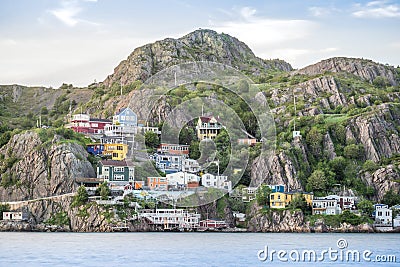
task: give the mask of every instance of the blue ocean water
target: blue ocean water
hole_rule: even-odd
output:
[[[279,265],[310,266],[400,266],[400,234],[305,234],[295,233],[291,234],[277,233],[12,233],[4,233],[0,234],[0,267],[23,266],[81,266],[86,267],[97,266],[275,266]],[[376,259],[393,261],[394,255],[396,262],[377,262]],[[354,253],[360,253],[360,259],[352,258]],[[315,258],[307,258],[311,255],[314,250],[316,254]],[[350,255],[348,261],[345,255]],[[264,258],[267,250],[268,257]],[[366,250],[368,255],[363,257]]]

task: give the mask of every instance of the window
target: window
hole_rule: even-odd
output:
[[[271,200],[274,200],[274,195],[271,195]]]
[[[124,175],[119,174],[115,174],[114,176],[114,180],[117,180],[115,181],[120,180],[124,180]]]
[[[117,150],[123,150],[123,146],[117,146]]]
[[[115,167],[114,170],[114,172],[124,172],[124,167]]]

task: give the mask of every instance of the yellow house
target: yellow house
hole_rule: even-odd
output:
[[[287,199],[286,193],[279,192],[275,192],[270,194],[270,208],[274,208],[278,209],[281,208],[285,208],[286,206],[286,197]]]
[[[279,192],[271,193],[270,196],[270,208],[275,208],[279,209],[280,208],[284,208],[288,207],[291,202],[294,198],[299,196],[303,196],[307,204],[307,205],[312,206],[313,197],[313,193],[294,191],[290,192],[283,193]]]
[[[199,140],[210,139],[215,139],[215,138],[219,133],[222,127],[220,123],[216,118],[212,116],[210,117],[205,117],[203,116],[199,118],[196,128],[197,130],[197,135]]]
[[[104,144],[104,148],[103,155],[107,155],[111,156],[112,160],[124,160],[127,156],[128,149],[128,145],[124,144]]]

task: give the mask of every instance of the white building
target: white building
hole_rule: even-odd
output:
[[[185,157],[184,155],[163,154],[159,154],[157,153],[153,155],[152,154],[151,159],[155,161],[156,165],[156,168],[167,174],[178,172],[182,170],[182,164]]]
[[[166,175],[167,181],[169,188],[179,189],[180,188],[184,188],[186,187],[188,183],[195,182],[199,183],[198,182],[200,181],[200,177],[194,174],[189,173],[185,172],[175,172],[177,173],[168,174]]]
[[[208,174],[204,174],[201,178],[201,182],[204,187],[210,187],[225,190],[230,192],[232,189],[232,182],[228,180],[228,178],[227,176],[219,175],[221,176],[216,176],[212,174],[206,173]]]
[[[374,207],[374,213],[375,221],[377,224],[392,225],[392,211],[393,210],[389,209],[388,205],[382,204],[375,204]]]
[[[183,209],[156,209],[155,213],[153,210],[149,211],[144,210],[140,213],[139,217],[146,218],[150,224],[160,225],[164,227],[164,229],[179,228],[183,228],[190,229],[199,227],[200,214],[192,213],[187,210]]]
[[[354,196],[348,196],[328,195],[327,198],[335,198],[340,206],[341,209],[344,210],[352,210],[356,208],[355,203],[356,197]]]
[[[337,215],[342,213],[342,210],[338,201],[337,198],[329,197],[315,197],[312,202],[312,214]]]
[[[187,159],[184,160],[182,166],[182,170],[183,172],[196,173],[200,172],[201,168],[197,160],[187,158]]]

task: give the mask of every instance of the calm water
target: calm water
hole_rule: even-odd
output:
[[[330,266],[334,265],[345,266],[400,266],[400,234],[286,234],[238,233],[0,233],[0,266],[4,267],[17,266],[141,266],[270,266],[283,265],[306,266]],[[365,262],[362,258],[360,262],[349,262],[337,260],[333,264],[326,253],[323,262],[292,262],[286,254],[287,262],[281,262],[275,254],[272,263],[269,258],[265,261],[260,261],[257,256],[258,252],[268,246],[268,253],[272,250],[284,250],[295,259],[297,254],[293,250],[299,251],[300,255],[305,250],[314,250],[318,253],[329,248],[340,251],[337,246],[337,240],[343,239],[341,245],[347,243],[347,247],[342,250],[357,250],[361,253],[368,249],[373,253],[368,257],[374,261],[376,256],[396,255],[397,263],[389,263]],[[261,258],[266,254],[260,253]]]

